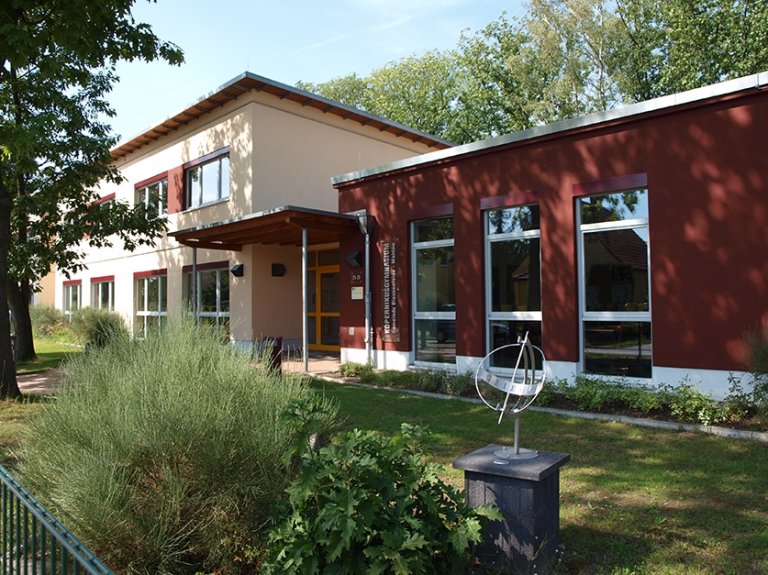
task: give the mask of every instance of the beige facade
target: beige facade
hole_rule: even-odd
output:
[[[114,162],[126,179],[119,186],[103,186],[101,196],[133,204],[142,185],[167,179],[168,231],[204,226],[287,205],[337,212],[337,194],[330,182],[332,176],[446,147],[447,143],[246,72],[170,119],[113,149]],[[186,247],[166,235],[152,247],[140,247],[130,254],[119,247],[88,250],[84,270],[68,279],[57,273],[55,285],[55,303],[66,311],[79,307],[104,305],[108,300],[136,332],[146,317],[138,313],[154,306],[158,314],[181,314],[186,307],[185,275],[195,260],[195,269],[217,285],[205,285],[198,289],[228,289],[226,305],[231,337],[242,344],[268,336],[280,336],[293,341],[301,341],[301,250],[294,246],[254,244],[235,251]],[[222,198],[190,205],[190,173],[196,163],[212,158],[213,162],[200,167],[201,181],[205,170],[223,166]],[[165,289],[166,306],[155,302],[146,290]],[[243,264],[243,277],[236,277],[228,272],[236,264]],[[284,275],[272,274],[272,263],[284,266]]]

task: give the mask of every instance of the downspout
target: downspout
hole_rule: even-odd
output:
[[[367,214],[367,210],[359,210],[351,214],[357,216],[360,230],[364,234],[365,242],[364,273],[365,277],[364,281],[365,297],[365,336],[364,340],[366,349],[367,364],[373,366],[373,350],[372,346],[373,340],[372,311],[371,278],[370,255],[371,251],[370,238],[370,227]]]
[[[308,312],[307,292],[308,282],[308,233],[306,228],[302,228],[302,356],[304,372],[308,372],[308,320],[307,316]]]
[[[197,247],[193,245],[192,264],[192,269],[191,286],[190,286],[193,305],[194,321],[195,325],[199,325],[199,307],[197,293]]]

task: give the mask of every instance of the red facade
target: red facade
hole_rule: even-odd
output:
[[[752,89],[592,122],[498,140],[424,156],[410,165],[337,183],[340,213],[364,209],[376,220],[371,237],[372,303],[375,349],[411,351],[410,223],[416,220],[452,213],[455,221],[456,354],[481,358],[485,353],[485,291],[483,210],[492,207],[509,207],[534,202],[540,205],[542,329],[548,359],[569,362],[579,362],[578,279],[574,198],[580,195],[625,190],[640,186],[648,188],[653,347],[653,366],[727,370],[744,370],[742,338],[745,331],[768,320],[768,93]],[[400,342],[382,341],[383,312],[382,243],[396,241]],[[364,302],[342,297],[341,346],[363,349],[362,329],[347,330],[364,324]],[[349,294],[353,275],[342,265],[341,294]],[[341,247],[342,253],[364,249],[360,238],[349,238]]]

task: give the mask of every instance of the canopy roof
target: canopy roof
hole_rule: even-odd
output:
[[[302,230],[307,229],[307,243],[311,245],[338,242],[342,236],[355,233],[360,230],[358,215],[332,212],[288,205],[231,219],[179,230],[168,234],[182,244],[193,247],[240,251],[244,245],[255,244],[302,245]]]

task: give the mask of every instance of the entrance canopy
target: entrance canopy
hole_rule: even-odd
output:
[[[191,247],[240,251],[245,245],[254,244],[303,245],[302,232],[306,229],[308,244],[320,244],[338,242],[342,236],[355,233],[360,231],[359,216],[350,214],[346,214],[293,206],[284,206],[256,213],[240,217],[184,229],[168,233],[180,243]]]

